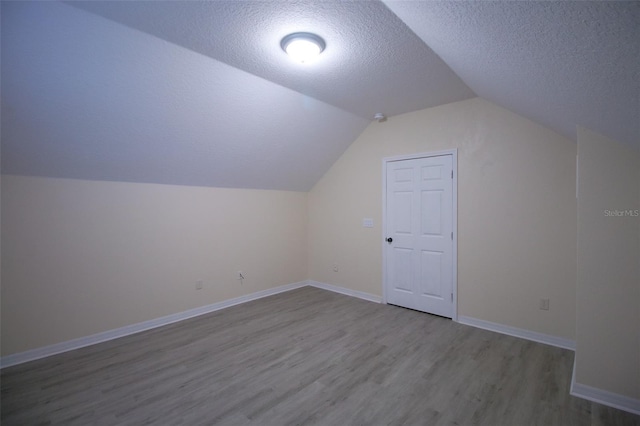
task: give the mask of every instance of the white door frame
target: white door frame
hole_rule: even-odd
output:
[[[382,211],[382,267],[383,303],[387,304],[387,245],[386,241],[387,219],[387,193],[386,189],[387,177],[387,164],[391,162],[439,156],[448,155],[452,155],[453,180],[452,195],[453,204],[452,208],[453,222],[452,220],[454,234],[452,259],[453,265],[453,303],[452,320],[457,322],[458,318],[457,313],[457,238],[457,207],[458,203],[457,192],[457,149],[421,153],[382,158],[382,177],[382,198],[383,202]]]

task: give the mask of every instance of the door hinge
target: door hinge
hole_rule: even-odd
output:
[[[453,302],[453,293],[451,293],[451,302]]]
[[[451,232],[451,240],[453,240],[453,232]]]
[[[451,172],[451,177],[453,180],[454,174],[453,169]]]

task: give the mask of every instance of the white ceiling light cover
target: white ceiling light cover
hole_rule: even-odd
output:
[[[322,38],[312,33],[293,33],[283,38],[281,45],[282,49],[295,61],[301,63],[308,63],[316,58],[324,49],[326,45]]]

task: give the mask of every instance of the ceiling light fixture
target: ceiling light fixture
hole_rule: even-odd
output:
[[[306,63],[318,56],[324,49],[326,45],[323,39],[317,35],[311,33],[301,32],[290,34],[284,37],[281,42],[282,49],[294,60],[301,63]]]

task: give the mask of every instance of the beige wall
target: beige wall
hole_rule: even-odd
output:
[[[383,157],[458,148],[458,314],[573,340],[575,331],[576,233],[575,165],[576,161],[576,144],[559,134],[482,99],[476,98],[394,117],[383,123],[372,123],[309,193],[309,269],[310,279],[377,295],[382,295],[382,161]],[[540,298],[550,298],[550,311],[539,311]],[[362,228],[361,223],[366,216],[374,219],[374,229]],[[339,271],[333,272],[333,263],[338,263]]]
[[[640,400],[640,217],[634,215],[640,208],[640,155],[626,147],[586,129],[578,128],[578,160],[579,168],[577,293],[576,368],[576,382]],[[631,211],[629,215],[608,216],[606,211]]]
[[[309,193],[230,189],[8,176],[1,177],[2,264],[0,301],[3,356],[101,332],[278,286],[310,279],[376,295],[382,295],[382,158],[391,156],[458,148],[458,314],[571,339],[577,340],[576,383],[640,399],[640,219],[632,213],[640,207],[640,155],[590,130],[578,128],[578,145],[549,130],[480,98],[396,116],[383,123],[372,123]],[[575,200],[575,152],[579,154],[579,201]],[[551,311],[540,311],[537,304],[540,298],[551,298]],[[605,210],[632,211],[631,216],[605,216]],[[364,217],[374,218],[374,229],[360,226]],[[246,273],[243,285],[235,279],[238,269]],[[204,290],[195,291],[195,281],[204,280]]]
[[[302,281],[307,278],[307,193],[208,188],[130,183],[99,182],[31,177],[2,176],[2,355],[7,355],[144,321],[281,285]],[[242,286],[236,278],[237,270],[242,270],[246,277]],[[204,289],[195,291],[195,281],[204,280]]]

